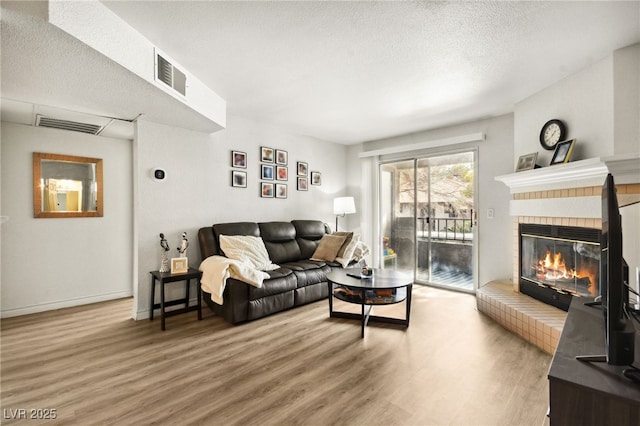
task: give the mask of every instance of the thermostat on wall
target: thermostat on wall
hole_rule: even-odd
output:
[[[166,179],[167,175],[166,171],[164,169],[156,167],[157,168],[153,168],[152,172],[152,176],[154,180],[158,181],[162,181]]]

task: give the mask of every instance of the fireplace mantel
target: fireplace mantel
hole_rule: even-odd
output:
[[[550,166],[496,177],[495,179],[502,182],[509,187],[512,194],[519,193],[588,187],[602,185],[607,174],[611,173],[614,177],[616,184],[631,184],[640,183],[640,153],[605,157],[601,157]]]
[[[601,187],[608,173],[613,174],[616,185],[635,186],[631,191],[619,191],[618,202],[622,206],[640,202],[640,194],[638,190],[640,182],[640,153],[588,159],[495,177],[499,181],[506,183],[514,197],[510,202],[510,216],[554,217],[559,218],[584,218],[599,219],[601,215],[601,206],[600,191],[591,189]],[[567,194],[559,197],[558,193]]]

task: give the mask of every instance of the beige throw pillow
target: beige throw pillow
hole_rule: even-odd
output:
[[[343,246],[340,251],[343,252],[342,255],[338,255],[335,260],[337,262],[341,264],[345,269],[354,258],[354,253],[360,241],[360,234],[354,234],[349,242],[345,242]]]
[[[330,235],[341,236],[345,236],[345,240],[343,244],[339,250],[336,256],[337,257],[344,257],[344,254],[346,249],[349,245],[353,238],[353,232],[347,232],[342,231],[338,232],[335,232]]]
[[[346,238],[345,236],[329,235],[324,235],[320,241],[311,259],[311,260],[322,261],[326,261],[333,262],[337,256],[338,252],[344,243]]]

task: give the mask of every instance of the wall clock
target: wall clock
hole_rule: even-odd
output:
[[[566,135],[566,128],[564,124],[561,120],[556,119],[552,119],[545,123],[542,128],[540,134],[540,142],[543,148],[547,150],[554,150],[558,142],[563,141]]]

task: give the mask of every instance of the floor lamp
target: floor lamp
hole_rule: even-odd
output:
[[[347,214],[357,213],[356,212],[354,197],[340,197],[334,199],[334,213],[336,216],[336,224],[335,231],[338,231],[338,219],[340,216],[343,217]]]

